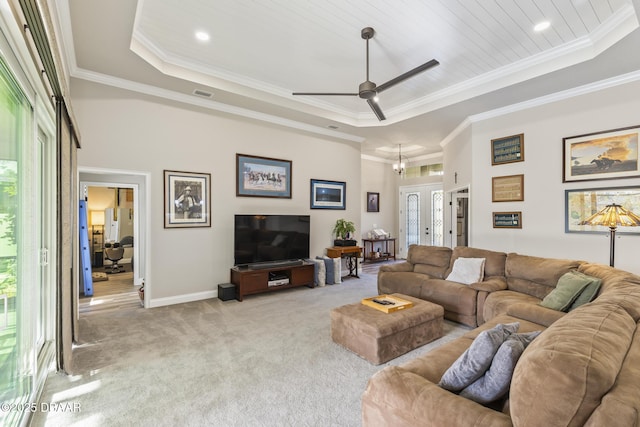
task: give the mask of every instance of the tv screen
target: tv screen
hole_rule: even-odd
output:
[[[234,236],[234,265],[239,266],[278,261],[296,260],[309,258],[310,215],[235,215]]]

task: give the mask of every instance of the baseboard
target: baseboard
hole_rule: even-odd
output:
[[[217,298],[218,294],[217,289],[215,290],[181,295],[170,297],[150,299],[149,304],[149,308],[153,308],[196,301],[214,298]]]

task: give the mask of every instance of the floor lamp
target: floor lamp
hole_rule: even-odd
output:
[[[578,224],[583,225],[595,225],[608,226],[610,230],[610,266],[614,267],[615,243],[615,233],[618,226],[640,226],[640,217],[632,212],[614,203],[607,206],[600,211]]]

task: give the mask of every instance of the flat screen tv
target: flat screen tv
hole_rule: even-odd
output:
[[[309,257],[310,227],[310,215],[235,215],[234,226],[234,266],[254,266],[262,264],[301,260]]]

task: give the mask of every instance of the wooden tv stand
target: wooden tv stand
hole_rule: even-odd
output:
[[[247,295],[268,292],[302,286],[315,287],[314,280],[314,264],[309,262],[304,262],[300,265],[286,266],[278,266],[267,268],[235,267],[231,268],[231,281],[235,286],[236,299],[241,302],[246,294]],[[287,284],[273,286],[269,286],[269,273],[273,273],[281,277],[285,277],[289,280]]]

